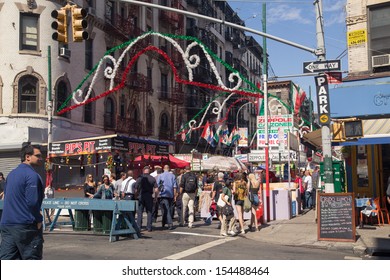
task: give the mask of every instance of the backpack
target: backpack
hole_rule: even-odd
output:
[[[186,176],[184,184],[184,191],[187,193],[195,193],[196,189],[197,191],[198,186],[196,180],[197,182],[197,178],[195,174],[191,173],[190,173]]]

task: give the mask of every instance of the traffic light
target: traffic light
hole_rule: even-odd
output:
[[[61,9],[57,10],[53,10],[51,14],[52,17],[56,19],[57,20],[52,22],[51,27],[57,31],[52,34],[53,39],[59,42],[62,42],[66,44],[68,43],[67,28],[67,10],[65,9]]]
[[[340,142],[342,141],[358,139],[362,137],[364,137],[362,120],[356,119],[357,118],[353,118],[351,119],[343,119],[333,123],[332,126],[333,134],[332,141],[336,142]]]
[[[72,9],[72,21],[73,41],[76,42],[83,42],[81,41],[89,39],[89,35],[88,32],[84,30],[87,28],[88,24],[87,20],[85,18],[88,14],[87,10],[76,6],[72,6],[71,11]]]
[[[334,122],[332,125],[332,130],[333,134],[332,141],[337,142],[347,141],[346,140],[344,128],[344,123],[342,122]]]

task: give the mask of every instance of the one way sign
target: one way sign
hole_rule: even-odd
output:
[[[340,71],[341,69],[341,61],[339,60],[328,60],[324,61],[306,62],[304,62],[303,67],[303,72],[306,73],[328,72],[331,71]]]

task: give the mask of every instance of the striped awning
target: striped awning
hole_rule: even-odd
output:
[[[365,136],[371,135],[375,135],[377,136],[381,135],[386,136],[390,136],[390,120],[389,118],[385,118],[383,119],[375,119],[363,120],[363,132]]]

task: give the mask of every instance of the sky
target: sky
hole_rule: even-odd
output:
[[[262,32],[262,9],[263,3],[266,3],[266,33],[313,49],[317,49],[316,28],[316,18],[314,0],[305,0],[301,1],[295,0],[228,0],[229,4],[245,23],[245,26]],[[279,81],[287,80],[291,80],[305,90],[307,96],[311,93],[311,97],[314,103],[314,110],[317,111],[316,92],[314,76],[299,77],[303,72],[303,63],[306,62],[316,61],[317,57],[311,53],[267,38],[267,50],[269,57],[269,62],[272,69]],[[348,70],[345,13],[346,0],[322,0],[323,11],[326,57],[327,60],[341,59],[341,67],[342,71]],[[263,37],[253,34],[247,33],[247,35],[253,35],[262,47],[263,45]],[[283,77],[283,76],[297,75],[297,77]],[[271,70],[268,77],[272,76]]]

